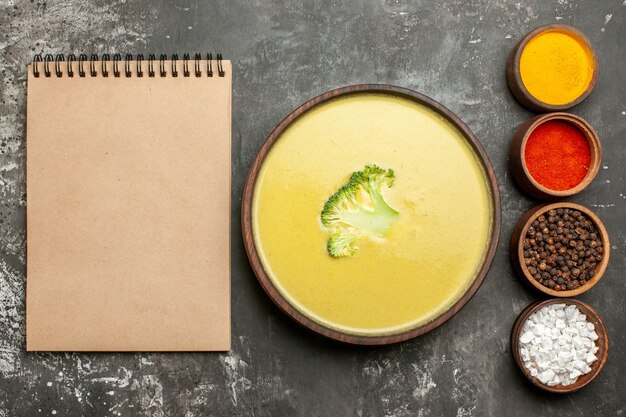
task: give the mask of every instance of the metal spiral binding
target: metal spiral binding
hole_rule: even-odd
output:
[[[78,58],[78,64],[79,76],[81,77],[85,77],[84,64],[83,64],[87,59],[87,55],[85,54],[80,54]]]
[[[96,64],[95,64],[98,60],[98,55],[96,54],[91,54],[90,61],[90,74],[92,77],[96,77],[97,75],[96,68]]]
[[[126,54],[125,59],[125,76],[127,77],[131,77],[132,75],[132,73],[130,65],[130,61],[132,61],[132,54]]]
[[[171,58],[172,74],[173,77],[177,77],[178,75],[177,66],[178,54],[172,54]]]
[[[118,77],[120,76],[120,72],[118,66],[119,61],[121,61],[121,54],[117,53],[113,55],[113,71],[114,77]]]
[[[103,77],[108,77],[109,72],[108,71],[107,67],[107,63],[110,59],[110,58],[109,54],[106,54],[106,53],[102,55],[101,66],[101,73]]]
[[[200,53],[196,53],[194,59],[194,66],[196,78],[201,76],[201,72],[200,65],[201,55]]]
[[[223,69],[222,62],[223,58],[221,53],[218,53],[217,56],[217,63],[218,73],[219,77],[224,77],[225,73]]]
[[[189,72],[188,63],[190,59],[190,55],[187,53],[186,52],[183,56],[183,73],[184,77],[189,77],[190,73]]]
[[[212,77],[213,75],[212,62],[213,58],[211,53],[208,53],[207,56],[207,75],[208,77]]]
[[[64,55],[58,54],[55,59],[55,73],[57,77],[62,77],[63,74],[61,70],[61,62],[65,61]]]
[[[154,60],[156,59],[155,54],[149,54],[148,59],[148,73],[149,77],[154,77],[155,74],[154,69]]]
[[[68,77],[72,78],[74,75],[72,62],[76,61],[76,58],[74,54],[70,53],[67,57],[67,71]]]
[[[144,58],[142,54],[138,54],[136,60],[137,69],[136,71],[137,77],[143,77],[142,64],[143,58]]]
[[[161,77],[165,77],[167,74],[165,67],[165,60],[167,59],[167,55],[161,53],[159,61],[160,75]]]
[[[117,78],[121,77],[120,64],[122,60],[122,55],[118,53],[111,55],[103,53],[100,60],[98,54],[91,54],[89,58],[85,53],[77,56],[73,54],[64,55],[59,53],[55,57],[51,54],[35,54],[32,62],[33,77],[40,78],[40,64],[43,64],[43,73],[46,78],[51,77],[53,72],[56,77],[63,77],[64,72],[70,78],[74,78],[74,62],[77,62],[78,76],[84,78],[87,74],[91,77],[101,76],[105,78],[109,77],[109,62],[112,62],[112,69],[113,77]],[[140,54],[135,56],[136,66],[134,73],[131,64],[133,54],[126,54],[124,60],[124,69],[123,73],[126,78],[134,77],[144,77],[143,64],[144,56]],[[202,57],[201,53],[194,53],[194,69],[193,74],[197,77],[204,76],[201,65]],[[182,57],[183,77],[190,77],[192,73],[188,62],[192,59],[190,53],[184,53]],[[167,54],[159,54],[159,76],[164,78],[168,75],[166,67]],[[213,77],[213,53],[206,53],[206,77]],[[156,59],[156,54],[148,54],[148,77],[155,77],[156,73],[154,66]],[[217,53],[216,58],[217,75],[221,78],[225,76],[222,53]],[[178,77],[178,67],[177,62],[179,58],[178,54],[172,54],[170,58],[171,64],[171,77]],[[88,61],[89,69],[87,73],[85,69],[85,61]],[[100,71],[98,72],[98,61],[100,61]],[[51,65],[54,65],[54,70],[51,70]],[[65,62],[65,71],[62,67]]]
[[[52,59],[54,59],[52,55],[51,54],[47,54],[44,58],[44,73],[46,77],[50,77],[51,75],[49,68],[49,62],[54,60]]]

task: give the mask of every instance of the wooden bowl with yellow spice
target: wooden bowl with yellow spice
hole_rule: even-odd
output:
[[[535,29],[522,38],[513,50],[508,60],[506,71],[508,84],[514,96],[519,103],[530,110],[538,112],[548,112],[565,110],[575,106],[584,100],[591,92],[596,85],[598,70],[597,55],[590,41],[582,32],[571,26],[559,24],[550,24]]]

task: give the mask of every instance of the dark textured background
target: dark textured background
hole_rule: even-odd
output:
[[[288,1],[102,1],[0,0],[0,417],[49,415],[68,416],[396,416],[547,416],[566,415],[603,416],[626,415],[626,391],[624,387],[626,338],[626,283],[624,279],[626,239],[626,92],[625,81],[626,3],[621,0],[536,0],[362,1],[309,2],[301,6]],[[24,348],[25,216],[25,94],[26,66],[35,52],[181,53],[218,50],[233,61],[233,243],[232,252],[233,350],[227,354],[26,354]],[[411,88],[437,99],[459,115],[480,138],[498,174],[503,206],[503,234],[493,268],[478,293],[462,312],[442,327],[418,339],[387,348],[353,348],[326,341],[301,329],[283,316],[265,296],[249,268],[240,238],[239,203],[245,176],[254,155],[271,129],[298,104],[331,88],[361,82],[389,83]],[[519,192],[507,172],[507,147],[515,128],[532,115],[514,102],[505,84],[504,67],[507,54],[522,35],[538,25],[555,22],[574,24],[590,37],[600,56],[600,78],[594,93],[572,112],[587,118],[599,133],[605,150],[603,168],[589,189],[574,199],[594,209],[607,225],[612,241],[612,258],[605,278],[581,299],[591,304],[606,321],[612,350],[605,368],[596,381],[578,394],[559,397],[543,394],[527,384],[511,359],[508,336],[516,315],[538,296],[522,287],[509,266],[507,242],[514,223],[534,203]]]

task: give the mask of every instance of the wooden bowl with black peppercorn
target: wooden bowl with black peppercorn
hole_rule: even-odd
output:
[[[610,244],[607,231],[600,219],[589,208],[568,201],[536,206],[524,214],[517,224],[512,235],[510,252],[513,266],[520,278],[542,293],[555,297],[572,297],[577,296],[589,290],[601,279],[607,267],[610,255]]]

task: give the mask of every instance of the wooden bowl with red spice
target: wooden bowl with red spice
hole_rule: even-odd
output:
[[[611,247],[607,230],[598,216],[586,207],[572,202],[559,202],[555,203],[538,205],[526,212],[517,223],[512,234],[510,249],[512,266],[523,281],[542,293],[555,297],[575,297],[587,291],[597,284],[604,274],[608,265]],[[570,282],[574,285],[571,289],[563,285]],[[531,264],[527,259],[537,260]],[[578,243],[582,244],[580,248],[575,248]],[[570,224],[577,221],[581,224]],[[573,216],[574,211],[580,213]],[[549,277],[541,276],[549,273]],[[561,283],[558,278],[565,279]],[[564,218],[565,224],[560,223]],[[576,242],[572,246],[571,241]],[[542,243],[537,242],[540,238]]]
[[[601,164],[602,152],[600,140],[594,129],[585,119],[573,114],[562,112],[556,112],[535,116],[523,124],[516,132],[509,148],[509,162],[511,171],[518,184],[526,193],[540,200],[552,200],[565,198],[577,194],[586,188],[596,176]]]

